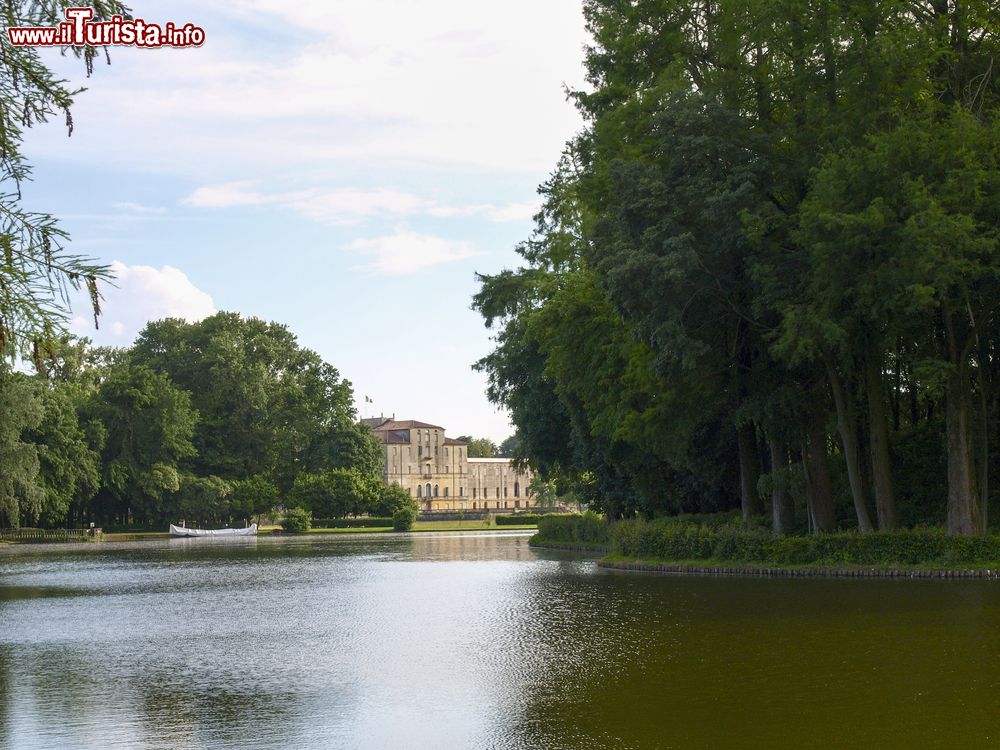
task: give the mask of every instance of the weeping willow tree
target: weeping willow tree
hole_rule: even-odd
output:
[[[97,260],[73,253],[67,248],[68,236],[51,214],[26,210],[22,205],[22,184],[31,178],[31,168],[22,149],[25,129],[55,118],[63,118],[69,136],[73,130],[71,107],[75,96],[84,91],[57,77],[33,47],[13,47],[6,41],[6,28],[16,26],[54,26],[65,19],[64,10],[79,3],[63,0],[33,0],[25,2],[0,1],[4,38],[0,48],[0,355],[11,358],[30,357],[38,368],[55,337],[64,329],[68,314],[70,293],[85,289],[89,294],[96,325],[100,310],[99,282],[111,280],[110,268]],[[128,8],[115,0],[93,2],[95,21],[108,20],[115,14],[130,17]],[[70,49],[84,63],[88,76],[93,72],[95,59],[101,51],[92,47]]]

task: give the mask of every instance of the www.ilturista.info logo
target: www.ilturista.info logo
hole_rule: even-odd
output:
[[[147,22],[142,19],[127,19],[120,15],[113,15],[109,21],[93,21],[94,9],[90,7],[72,7],[65,10],[67,20],[54,27],[8,27],[7,34],[10,44],[17,47],[72,46],[129,46],[157,48],[162,47],[200,47],[205,41],[205,29],[190,23],[179,25],[168,22],[162,25]]]

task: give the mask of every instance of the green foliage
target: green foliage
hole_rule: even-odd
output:
[[[603,517],[593,512],[589,511],[583,514],[547,514],[538,518],[538,539],[544,542],[551,542],[599,546],[610,543],[609,525]]]
[[[215,474],[230,481],[260,474],[282,491],[290,490],[299,465],[314,473],[331,468],[353,466],[363,471],[371,471],[371,446],[363,443],[363,435],[355,425],[350,385],[314,352],[299,346],[294,335],[285,326],[222,311],[194,324],[171,318],[148,324],[130,352],[131,361],[167,375],[173,383],[190,394],[192,406],[202,417],[192,439],[195,449],[190,465],[195,475]]]
[[[289,500],[294,506],[308,509],[318,516],[342,518],[346,516],[367,513],[375,508],[381,487],[377,481],[365,476],[357,469],[332,469],[325,472],[314,474],[299,473],[289,495]]]
[[[540,514],[524,513],[510,515],[499,515],[495,517],[495,522],[497,526],[521,525],[528,524],[537,524],[544,516]]]
[[[23,154],[24,129],[47,121],[54,116],[65,119],[69,135],[73,126],[70,111],[75,96],[84,89],[73,90],[45,64],[39,48],[5,45],[0,61],[0,75],[5,84],[0,88],[0,356],[13,358],[20,355],[31,359],[40,370],[47,351],[67,322],[70,290],[84,288],[91,298],[95,319],[100,310],[97,282],[112,277],[109,266],[70,252],[64,246],[67,236],[51,215],[23,209],[21,184],[31,178],[31,169]],[[4,5],[4,26],[54,26],[65,19],[62,13],[67,4],[56,2],[17,2]],[[126,6],[115,0],[96,0],[93,4],[95,21],[109,21],[113,15],[129,16]],[[83,57],[88,75],[92,73],[97,47],[69,48],[78,57]],[[6,512],[14,512],[8,501],[0,499]]]
[[[630,520],[611,525],[612,552],[627,558],[670,561],[702,561],[784,565],[936,565],[945,566],[986,564],[1000,562],[1000,535],[973,538],[950,536],[939,529],[918,529],[860,534],[854,532],[808,536],[791,536],[775,535],[766,529],[732,524],[715,526],[677,522]]]
[[[411,530],[418,514],[416,503],[411,501],[410,503],[401,505],[393,512],[392,521],[393,529],[398,532],[408,531]]]
[[[167,376],[141,366],[125,366],[113,369],[92,399],[91,412],[102,424],[106,436],[101,457],[103,468],[102,486],[119,506],[145,518],[166,520],[172,511],[170,496],[181,488],[179,464],[196,453],[191,439],[199,415],[191,408],[189,392],[178,389]]]
[[[288,532],[297,533],[303,533],[309,531],[312,525],[312,514],[308,510],[301,508],[290,508],[286,510],[285,515],[281,523],[283,529]]]
[[[397,508],[408,505],[413,502],[408,492],[397,483],[393,482],[388,485],[381,485],[378,496],[378,500],[372,511],[374,515],[383,516],[391,516]]]
[[[498,448],[495,443],[487,438],[474,438],[468,435],[458,436],[457,440],[468,443],[467,454],[469,458],[491,458],[498,456]]]
[[[393,520],[391,516],[365,516],[363,517],[333,518],[313,518],[312,523],[314,528],[382,528],[392,526]]]
[[[43,404],[29,380],[23,376],[6,374],[0,371],[0,474],[0,523],[15,528],[20,526],[22,517],[34,519],[41,513],[46,491],[38,481],[39,465],[37,444],[24,439],[24,432],[37,428],[43,418]]]
[[[230,490],[229,501],[230,511],[234,517],[250,518],[269,512],[279,503],[280,495],[274,484],[262,475],[254,475],[245,479],[229,482]]]

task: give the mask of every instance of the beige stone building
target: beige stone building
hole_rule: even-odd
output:
[[[469,510],[509,511],[534,507],[528,488],[532,476],[530,471],[520,472],[515,470],[509,458],[468,458],[468,444],[446,436],[444,427],[413,420],[398,421],[394,419],[380,417],[363,420],[381,441],[385,451],[384,480],[387,484],[395,482],[409,492],[423,512]]]

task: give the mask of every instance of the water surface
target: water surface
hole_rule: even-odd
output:
[[[997,745],[1000,729],[1000,584],[990,581],[744,579],[643,575],[598,570],[590,558],[529,549],[526,534],[352,535],[7,548],[0,551],[0,748],[566,748],[977,748]]]

